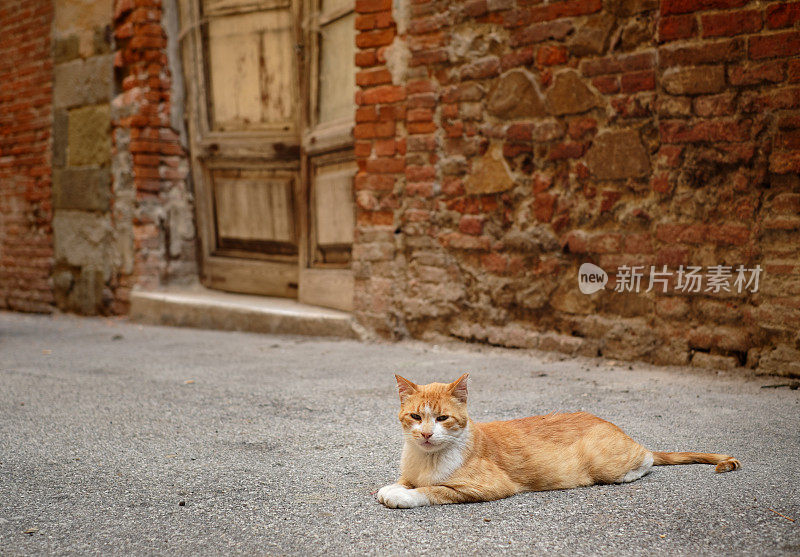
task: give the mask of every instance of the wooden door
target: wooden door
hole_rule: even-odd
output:
[[[339,0],[333,20],[325,19],[326,6],[306,0],[181,0],[184,63],[188,86],[187,105],[202,262],[202,282],[208,287],[240,292],[302,298],[307,302],[350,310],[352,303],[352,279],[348,264],[353,231],[352,138],[354,75],[354,32],[352,8]],[[350,28],[335,24],[349,17]],[[331,45],[343,43],[350,53]]]
[[[352,309],[353,283],[350,261],[355,219],[353,200],[353,181],[356,171],[353,149],[355,70],[355,25],[354,0],[306,0],[306,12],[310,14],[305,31],[305,40],[308,63],[306,69],[306,113],[303,140],[303,160],[308,204],[304,261],[300,271],[300,301],[348,310]]]

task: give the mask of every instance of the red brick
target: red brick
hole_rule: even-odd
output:
[[[361,104],[369,105],[370,104],[375,104],[392,103],[404,100],[406,97],[405,89],[401,86],[383,85],[363,91]]]
[[[391,74],[388,70],[380,68],[371,70],[360,71],[356,73],[356,84],[363,87],[384,84],[392,82]]]
[[[547,66],[563,64],[567,61],[568,57],[566,48],[560,45],[546,45],[541,47],[540,47],[537,53],[536,61],[539,66]]]
[[[439,237],[439,241],[446,247],[457,249],[472,250],[488,250],[491,244],[491,240],[487,237],[483,236],[472,236],[455,232],[443,234]]]
[[[501,57],[500,61],[501,65],[501,71],[504,72],[512,68],[528,65],[534,61],[534,52],[531,47],[525,48],[517,49]]]
[[[700,244],[706,240],[708,233],[708,225],[688,223],[684,224],[676,223],[665,223],[656,226],[656,238],[660,241],[669,244],[681,243]]]
[[[620,88],[619,79],[617,76],[601,76],[593,79],[592,83],[601,93],[612,94],[619,92]]]
[[[731,92],[715,95],[706,95],[695,98],[693,102],[694,113],[699,116],[705,118],[715,116],[722,116],[733,115],[736,111],[736,98],[735,94]]]
[[[680,146],[672,145],[662,145],[659,150],[656,159],[659,164],[668,167],[677,167],[680,165],[681,155],[684,148]]]
[[[405,173],[407,180],[414,181],[420,181],[431,180],[436,177],[436,169],[432,166],[409,166],[405,168]]]
[[[390,45],[396,34],[394,28],[387,28],[389,29],[384,29],[362,32],[356,36],[356,46],[360,48],[367,48]]]
[[[427,134],[435,132],[437,129],[436,123],[431,121],[432,122],[409,122],[406,127],[409,134]]]
[[[596,131],[597,127],[597,120],[589,117],[579,117],[571,120],[568,125],[568,135],[573,139],[581,139],[585,134]]]
[[[366,157],[370,156],[372,148],[372,141],[356,141],[354,144],[354,155],[357,157]]]
[[[557,196],[549,193],[539,193],[535,195],[531,208],[531,212],[536,220],[546,223],[551,221],[554,212]]]
[[[768,35],[762,35],[750,37],[748,54],[751,59],[758,59],[791,56],[797,56],[800,51],[800,32],[796,31],[790,31],[788,32],[779,33]]]
[[[745,51],[745,41],[741,38],[735,38],[726,40],[711,42],[690,46],[664,46],[659,49],[659,65],[663,68],[675,66],[692,66],[711,63],[735,61],[744,57]]]
[[[661,16],[674,14],[689,13],[704,10],[737,8],[747,4],[750,0],[661,0],[660,5]]]
[[[415,196],[426,198],[431,198],[434,194],[434,184],[431,182],[411,182],[407,183],[404,191],[405,195],[414,197]]]
[[[481,59],[462,67],[460,71],[460,76],[462,80],[473,79],[481,79],[498,75],[500,70],[500,63],[498,58],[494,57],[489,57],[487,58]]]
[[[355,11],[362,14],[367,13],[391,11],[392,7],[392,0],[356,0],[355,5]]]
[[[796,82],[800,81],[800,60],[796,59],[788,61],[787,70],[787,78],[789,82]]]
[[[615,56],[583,61],[580,66],[582,73],[587,76],[591,77],[599,75],[652,69],[655,64],[655,52],[643,52],[638,53]]]
[[[658,35],[659,42],[667,42],[680,39],[687,39],[695,36],[697,32],[697,25],[696,18],[694,14],[686,15],[662,17],[659,22]]]
[[[746,10],[735,12],[723,12],[705,15],[701,17],[702,37],[734,36],[735,35],[753,33],[759,31],[762,26],[762,18],[760,10]]]
[[[776,2],[767,6],[765,14],[768,28],[773,29],[787,27],[791,27],[800,20],[800,2]]]
[[[708,227],[708,238],[715,243],[719,245],[742,245],[746,243],[750,236],[750,229],[746,226],[742,225],[724,224],[719,226],[713,225]]]
[[[355,24],[355,28],[358,30],[366,30],[387,28],[394,25],[394,20],[390,11],[385,11],[383,12],[378,12],[357,16]]]
[[[651,233],[635,233],[633,234],[626,234],[624,237],[624,244],[623,251],[628,254],[648,254],[653,253],[653,243]]]
[[[765,93],[754,92],[743,95],[740,101],[740,105],[743,111],[748,112],[761,112],[765,110],[786,109],[796,108],[800,107],[800,88],[781,88],[779,89],[772,89]]]
[[[428,122],[433,120],[433,111],[428,108],[416,108],[407,111],[406,121],[411,122]]]
[[[540,5],[510,13],[504,18],[504,24],[509,27],[521,26],[536,22],[547,21],[567,17],[586,15],[600,11],[602,8],[602,0],[565,0],[544,5]]]
[[[747,86],[759,84],[765,82],[777,83],[784,79],[785,74],[783,61],[771,61],[766,63],[754,64],[748,64],[728,67],[728,79],[731,85],[738,86]]]
[[[356,190],[385,191],[392,191],[394,188],[396,177],[382,174],[357,174],[354,182]]]
[[[380,157],[373,159],[368,159],[366,162],[365,168],[367,172],[382,173],[390,174],[391,173],[402,173],[405,168],[405,162],[403,159],[387,157]]]
[[[446,14],[437,14],[429,17],[416,18],[411,21],[408,27],[408,33],[412,35],[416,35],[430,33],[438,30],[447,25],[448,21]]]
[[[750,132],[752,125],[751,120],[705,120],[690,124],[686,122],[677,120],[661,121],[660,128],[660,133],[663,143],[679,143],[709,141],[744,141],[750,138]]]
[[[360,67],[369,67],[378,64],[377,55],[376,50],[363,50],[355,53],[355,64]]]
[[[548,158],[551,160],[573,159],[582,157],[587,147],[585,143],[565,142],[561,142],[553,145],[549,151]]]
[[[778,174],[793,173],[800,173],[800,150],[795,151],[773,152],[770,156],[770,171]]]
[[[365,139],[383,137],[393,137],[395,133],[395,124],[391,121],[386,122],[360,123],[355,125],[353,132],[354,139]]]
[[[515,48],[517,47],[550,40],[563,40],[573,29],[573,24],[568,20],[560,20],[550,22],[534,24],[523,28],[514,32],[511,37],[510,42],[510,46]]]
[[[482,234],[483,230],[484,217],[482,216],[465,214],[460,217],[459,224],[459,231],[464,234],[478,236]]]
[[[481,256],[481,263],[484,269],[488,272],[496,274],[501,274],[505,273],[508,267],[508,257],[502,254],[493,252]]]
[[[378,112],[374,106],[369,106],[365,107],[361,107],[356,110],[355,119],[357,123],[364,122],[374,122],[378,120]]]
[[[590,239],[586,243],[588,253],[619,253],[622,248],[622,235],[618,233],[596,233],[591,235]]]
[[[448,53],[446,49],[440,48],[439,49],[435,49],[413,52],[411,60],[409,64],[411,66],[430,65],[448,61]]]
[[[633,73],[623,74],[621,77],[621,88],[623,93],[632,93],[642,91],[655,90],[655,75],[653,71],[642,71]]]
[[[374,142],[374,151],[377,156],[393,156],[396,152],[396,143],[394,139],[381,139]]]

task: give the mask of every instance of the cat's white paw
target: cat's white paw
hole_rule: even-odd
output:
[[[391,484],[380,489],[377,494],[378,501],[389,508],[411,508],[429,505],[430,503],[427,497],[422,493],[417,490],[407,488],[399,484]]]

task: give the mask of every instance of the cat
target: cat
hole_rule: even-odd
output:
[[[650,451],[632,440],[616,425],[585,412],[550,414],[506,421],[484,423],[472,422],[467,413],[467,373],[454,382],[417,385],[396,374],[401,406],[399,415],[404,437],[400,479],[377,492],[377,500],[389,508],[409,508],[430,505],[498,500],[521,492],[564,489],[601,484],[632,482],[650,472],[652,466],[700,463],[716,465],[716,473],[740,469],[739,461],[728,455],[707,453]]]

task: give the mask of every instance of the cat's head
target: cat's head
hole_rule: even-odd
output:
[[[436,383],[417,385],[396,374],[401,404],[399,417],[406,439],[421,450],[432,453],[444,449],[461,440],[468,423],[467,404],[467,372],[450,384]]]

